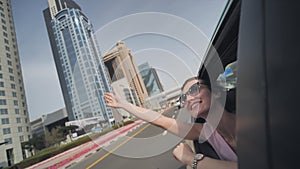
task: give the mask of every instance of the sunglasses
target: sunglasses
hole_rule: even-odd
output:
[[[197,96],[195,95],[199,93],[201,84],[198,82],[194,84],[188,89],[188,91],[180,96],[180,102],[183,104],[186,102],[187,98],[188,95],[193,96]]]

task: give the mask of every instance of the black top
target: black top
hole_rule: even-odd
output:
[[[208,157],[215,159],[220,159],[216,152],[213,148],[208,141],[202,142],[204,143],[199,143],[198,139],[193,141],[195,150],[196,153],[201,153]],[[201,118],[198,118],[194,120],[196,124],[197,123],[205,123],[205,119]]]

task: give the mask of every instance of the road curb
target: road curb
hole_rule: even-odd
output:
[[[68,168],[70,167],[79,161],[87,157],[85,156],[89,154],[91,154],[90,155],[100,150],[103,144],[109,143],[111,141],[115,139],[119,136],[128,132],[142,124],[143,124],[143,120],[139,120],[137,121],[126,128],[123,128],[127,126],[125,126],[114,131],[114,133],[107,138],[98,142],[96,141],[102,138],[103,137],[107,136],[107,134],[111,134],[111,132],[97,138],[97,140],[92,140],[82,145],[76,147],[60,154],[56,156],[41,162],[30,167],[27,168],[29,169],[34,169],[42,167],[43,168],[53,169],[64,168]],[[44,167],[41,166],[48,164],[47,163],[60,158],[71,153],[76,150],[83,147],[86,146],[90,146],[72,156],[50,166]]]

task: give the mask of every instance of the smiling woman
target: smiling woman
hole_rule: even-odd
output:
[[[206,156],[202,159],[204,164],[210,166],[226,168],[236,168],[237,157],[235,152],[236,147],[235,132],[235,116],[225,110],[222,105],[217,102],[214,105],[213,111],[217,111],[224,110],[223,115],[217,128],[214,132],[211,125],[208,120],[205,124],[201,123],[189,123],[175,120],[175,119],[167,117],[157,112],[151,110],[136,106],[119,97],[118,94],[106,93],[105,98],[108,106],[115,108],[121,108],[148,122],[165,129],[174,134],[180,137],[191,140],[196,140],[201,139],[202,142],[208,140],[218,155],[221,160],[216,160]],[[182,88],[183,93],[181,97],[182,104],[183,104],[187,111],[191,113],[192,117],[197,118],[202,118],[206,119],[210,111],[212,98],[214,101],[220,96],[210,92],[210,86],[204,84],[204,82],[194,77],[187,80]],[[194,154],[188,146],[188,145],[181,143],[174,151],[173,153],[176,159],[188,165],[195,165],[195,162],[193,162]]]
[[[228,58],[222,59],[221,69],[216,69],[216,60],[218,60],[218,56],[211,46],[206,56],[205,54],[205,63],[209,63],[200,69],[198,78],[194,78],[188,79],[182,88],[181,102],[186,110],[196,119],[203,123],[188,123],[169,118],[159,113],[133,105],[119,97],[117,93],[114,94],[110,93],[106,94],[105,98],[108,103],[108,106],[116,108],[121,108],[133,114],[138,117],[155,125],[161,127],[182,138],[199,141],[201,142],[206,141],[213,150],[216,155],[213,159],[211,155],[206,155],[206,152],[201,152],[205,155],[195,155],[189,146],[183,143],[180,144],[174,149],[173,154],[175,158],[183,163],[196,168],[199,160],[199,168],[237,168],[235,121],[235,114],[228,112],[222,103],[222,89],[215,84],[217,76],[224,71],[223,66],[236,59],[236,48],[232,47],[235,43],[227,46],[223,42],[220,46],[216,49],[230,49],[228,50],[222,51],[226,53],[221,53],[223,58],[225,56],[231,56]],[[220,20],[220,22],[213,37],[213,41],[224,38],[225,35],[219,33],[224,30],[222,21],[228,19],[229,14],[232,14],[232,9],[237,6],[235,1],[228,1],[228,4],[232,3],[231,8],[225,7],[224,14]],[[213,118],[217,112],[222,112],[219,120]],[[209,68],[213,68],[212,72],[207,72],[211,70],[202,69],[205,68]],[[231,52],[232,55],[225,52]],[[226,13],[228,9],[230,12]],[[204,120],[199,120],[197,119],[206,119]]]

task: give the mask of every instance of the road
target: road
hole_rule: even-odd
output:
[[[174,147],[183,140],[171,134],[164,130],[152,125],[145,123],[138,128],[133,131],[129,133],[124,137],[117,140],[113,142],[107,147],[103,147],[96,152],[87,156],[82,160],[76,163],[74,163],[68,168],[77,169],[87,168],[88,169],[140,169],[184,169],[187,168],[179,162],[175,160],[172,154]],[[176,118],[178,113],[174,108],[167,110],[164,114],[168,116]]]

